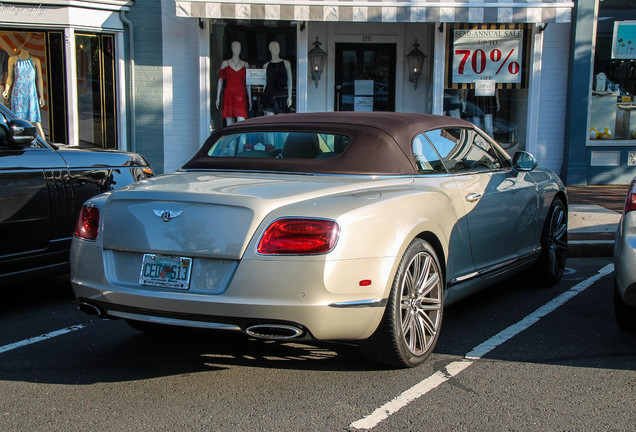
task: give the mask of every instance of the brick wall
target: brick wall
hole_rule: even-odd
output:
[[[162,173],[164,164],[163,125],[163,111],[162,22],[162,7],[161,2],[154,0],[137,0],[130,10],[129,17],[134,26],[135,95],[136,101],[136,151],[146,158],[157,173]]]
[[[539,106],[538,149],[537,156],[542,166],[549,168],[559,173],[563,161],[566,129],[565,125],[568,81],[569,77],[568,69],[570,38],[570,24],[550,23],[544,32],[543,54],[541,76],[540,102]]]
[[[163,51],[164,68],[163,72],[164,82],[164,115],[163,119],[164,125],[164,172],[171,172],[177,170],[194,155],[201,145],[199,137],[199,121],[201,110],[199,106],[199,79],[200,71],[198,57],[198,20],[194,18],[177,17],[175,13],[175,5],[174,0],[162,0],[164,10],[162,23]]]

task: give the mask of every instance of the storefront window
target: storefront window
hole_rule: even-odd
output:
[[[606,0],[600,2],[594,67],[594,80],[592,84],[591,111],[589,129],[591,143],[600,140],[636,140],[636,12],[631,1]]]
[[[247,118],[282,113],[295,112],[297,55],[296,38],[296,24],[289,21],[274,21],[270,22],[229,20],[224,22],[214,21],[211,25],[210,43],[212,106],[212,128],[217,129]]]
[[[446,70],[445,88],[443,106],[444,114],[464,119],[472,122],[497,141],[511,154],[518,150],[525,150],[528,97],[527,85],[529,46],[529,27],[525,25],[478,25],[458,24],[449,27],[447,45],[449,54]]]
[[[117,148],[117,130],[116,125],[114,73],[114,39],[112,35],[87,34],[76,34],[76,50],[77,84],[79,116],[79,137],[80,145],[96,146],[102,148]]]
[[[0,102],[15,112],[21,117],[35,123],[47,141],[57,143],[67,143],[67,129],[66,80],[64,54],[63,32],[57,31],[36,32],[0,30]],[[28,64],[26,69],[22,66],[16,67],[17,62],[11,62],[13,69],[13,81],[18,83],[18,87],[8,88],[7,98],[4,97],[7,81],[9,77],[9,59],[12,55],[17,59],[26,59]],[[29,94],[28,98],[21,96],[12,97],[14,90],[19,87],[28,90],[28,93],[20,92],[22,95]],[[40,107],[40,99],[38,78],[41,73],[42,83],[42,96],[45,103]],[[29,65],[34,65],[34,74],[28,75]],[[33,99],[34,89],[37,101]]]
[[[15,112],[18,116],[35,124],[43,137],[49,138],[49,105],[47,63],[46,34],[42,32],[30,32],[0,31],[0,101]]]

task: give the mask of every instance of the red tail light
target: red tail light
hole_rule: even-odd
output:
[[[269,226],[263,235],[258,245],[257,250],[258,254],[320,254],[330,252],[335,246],[339,232],[339,226],[335,221],[323,219],[293,219],[289,218],[276,220]]]
[[[627,213],[636,210],[636,180],[633,180],[630,184],[626,199],[625,207],[624,212]]]
[[[75,232],[75,236],[89,240],[95,240],[98,234],[99,220],[99,209],[96,207],[86,205],[82,207],[79,217]]]

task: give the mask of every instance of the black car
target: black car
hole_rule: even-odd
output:
[[[36,136],[36,129],[30,123],[18,118],[0,103],[0,286],[30,278],[64,273],[69,271],[69,250],[79,211],[86,200],[98,194],[119,188],[154,175],[147,161],[138,154],[114,150],[84,149],[49,144]]]

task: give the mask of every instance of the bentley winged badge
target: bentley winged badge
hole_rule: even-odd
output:
[[[153,209],[153,211],[156,216],[161,218],[164,222],[168,222],[175,218],[180,216],[183,212],[183,211],[160,210],[154,209]]]

